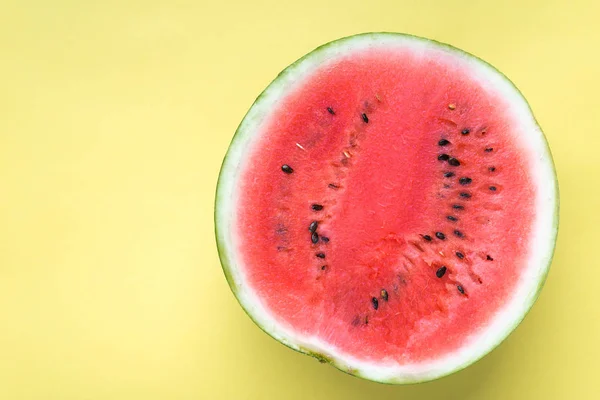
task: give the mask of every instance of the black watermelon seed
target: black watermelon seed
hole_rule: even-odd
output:
[[[328,267],[326,265],[322,265],[320,268],[322,270],[324,270]]]
[[[445,161],[449,160],[450,156],[447,154],[442,154],[438,155],[437,159],[441,161]]]
[[[461,133],[463,135],[468,135],[470,133],[470,129],[466,128],[462,130]]]
[[[452,207],[454,209],[461,210],[465,209],[463,208],[465,207],[459,204],[454,204]]]
[[[491,186],[490,185],[489,190],[494,191],[498,190],[497,189],[495,186]]]
[[[460,166],[460,163],[458,159],[454,158],[450,158],[448,161],[449,164],[453,166]]]
[[[496,168],[492,166],[493,167],[489,167],[488,169],[490,172],[494,172],[496,169]]]
[[[447,172],[443,175],[448,178],[455,176],[455,173],[453,172]]]
[[[338,189],[339,187],[339,186],[333,183],[328,184],[328,187],[334,189]]]
[[[361,115],[364,122],[367,123],[369,122],[369,120],[366,114],[365,113],[361,113],[363,114]]]
[[[447,146],[445,145],[451,144],[449,143],[451,142],[446,139],[441,139],[438,143],[439,146]]]
[[[442,266],[436,271],[436,275],[438,278],[442,278],[445,274],[447,270],[447,268],[446,266]]]
[[[377,298],[375,297],[374,296],[371,300],[373,308],[376,310],[378,309],[379,303]]]
[[[467,192],[460,192],[460,197],[465,198],[471,198],[471,194]]]
[[[313,244],[317,244],[319,240],[319,236],[318,235],[316,232],[313,232],[311,235],[311,241]]]
[[[382,289],[380,293],[382,298],[383,298],[383,300],[387,302],[388,300],[388,292],[384,289]]]
[[[423,239],[425,239],[427,241],[432,241],[432,237],[429,235],[422,235]]]
[[[315,204],[317,203],[313,204],[312,203],[311,209],[315,211],[319,211],[323,209],[323,205],[319,204]]]
[[[365,319],[365,325],[368,325],[368,316],[366,316]]]
[[[450,215],[446,217],[448,218],[447,219],[454,222],[458,221],[458,218],[454,216]]]
[[[283,164],[281,168],[284,173],[290,174],[294,172],[293,168],[286,164]]]
[[[460,238],[464,237],[464,235],[461,231],[457,230],[453,230],[455,231],[453,233],[458,237],[462,237]]]
[[[485,148],[485,150],[483,151],[488,152],[492,152],[493,150],[493,148],[489,147],[491,148]]]
[[[445,240],[446,237],[445,236],[442,232],[436,232],[435,235],[438,239],[443,240]]]
[[[464,259],[464,254],[460,252],[457,252],[455,253],[458,258],[460,259]]]
[[[462,177],[459,179],[459,183],[462,185],[469,185],[472,181],[472,179],[468,177]]]
[[[465,290],[464,289],[461,285],[457,285],[457,286],[458,291],[462,294],[465,294]]]
[[[309,228],[308,228],[310,232],[315,232],[317,230],[318,226],[318,221],[315,220],[310,223]]]
[[[332,115],[335,115],[335,113],[333,109],[331,108],[333,107],[327,107],[327,111]]]
[[[331,240],[329,238],[325,236],[321,236],[321,241],[325,243],[327,243]]]
[[[316,257],[324,259],[325,258],[325,254],[321,252],[320,252],[316,254]]]
[[[489,255],[486,255],[486,260],[491,261],[495,260]]]

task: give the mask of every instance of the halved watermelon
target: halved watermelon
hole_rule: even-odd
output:
[[[405,34],[375,33],[348,37],[322,46],[285,69],[258,98],[239,126],[223,164],[217,190],[215,218],[220,259],[231,289],[250,317],[268,334],[288,346],[332,364],[346,372],[380,382],[407,383],[431,380],[466,367],[494,348],[517,326],[534,302],[549,270],[557,232],[558,214],[557,181],[548,145],[523,96],[505,76],[483,61],[451,46]]]

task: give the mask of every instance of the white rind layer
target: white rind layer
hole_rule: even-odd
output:
[[[371,380],[388,383],[416,383],[441,377],[464,368],[484,356],[504,340],[516,327],[534,303],[545,280],[552,258],[558,228],[558,188],[552,159],[546,140],[525,99],[512,82],[489,64],[456,48],[430,40],[402,34],[386,33],[368,33],[341,39],[327,44],[310,53],[287,68],[272,82],[256,101],[240,125],[231,144],[220,173],[215,206],[215,221],[218,247],[222,265],[232,290],[247,313],[268,334],[291,348],[325,360],[346,372]],[[303,336],[279,321],[269,312],[246,281],[242,263],[237,254],[238,237],[235,226],[240,172],[246,168],[247,157],[259,139],[258,134],[270,113],[287,93],[292,90],[318,68],[342,56],[381,46],[387,48],[409,49],[417,55],[434,52],[455,66],[465,70],[489,92],[500,94],[508,106],[507,114],[512,118],[512,128],[530,161],[530,173],[535,186],[535,220],[532,231],[527,265],[512,297],[487,324],[469,338],[461,348],[438,359],[416,364],[379,364],[354,358],[316,337]]]

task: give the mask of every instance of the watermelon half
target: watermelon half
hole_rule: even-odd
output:
[[[217,241],[221,262],[231,289],[246,312],[265,332],[289,347],[315,357],[353,375],[385,383],[412,383],[435,379],[466,367],[496,347],[520,323],[540,292],[552,258],[558,223],[558,189],[554,166],[546,140],[522,94],[504,75],[482,60],[448,45],[404,34],[372,33],[344,38],[319,47],[284,70],[256,100],[236,132],[222,166],[217,191],[215,216]]]

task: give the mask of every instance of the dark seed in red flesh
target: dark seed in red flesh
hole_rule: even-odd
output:
[[[449,164],[453,166],[460,166],[460,161],[455,158],[450,158],[448,161]]]
[[[465,198],[471,198],[471,194],[467,192],[462,192],[458,195],[460,195],[460,197]]]
[[[446,237],[445,236],[442,232],[436,232],[435,235],[438,239],[443,240],[445,240]]]
[[[459,204],[454,204],[452,207],[454,209],[461,210],[465,209],[463,208],[465,207]]]
[[[493,261],[493,258],[489,255],[487,255],[486,258],[486,260],[491,261]]]
[[[423,239],[425,239],[427,241],[432,241],[432,237],[429,235],[422,235]]]
[[[464,254],[460,252],[457,252],[455,253],[458,258],[460,259],[464,259]]]
[[[325,258],[325,254],[321,252],[320,252],[316,254],[316,257],[324,259]]]
[[[466,128],[462,130],[461,133],[463,135],[468,135],[470,132],[471,131],[467,128]]]
[[[490,172],[494,172],[496,169],[496,168],[492,166],[493,167],[489,167],[488,169]]]
[[[314,220],[316,221],[312,221],[309,226],[309,231],[311,232],[315,232],[317,229],[318,225],[318,221]]]
[[[323,270],[324,270],[328,267],[326,265],[322,265],[320,269]]]
[[[448,178],[455,176],[454,175],[456,174],[453,172],[447,172],[443,175]]]
[[[450,156],[447,154],[442,154],[438,155],[437,159],[441,161],[445,161],[449,160]]]
[[[371,300],[373,308],[376,310],[378,309],[379,303],[377,298],[375,297],[374,296]]]
[[[380,293],[383,300],[387,302],[388,300],[388,292],[384,289],[382,289]]]
[[[332,115],[336,115],[335,114],[334,110],[330,107],[327,107],[327,111]]]
[[[327,243],[331,240],[329,238],[325,236],[321,236],[321,241],[325,243]]]
[[[445,139],[441,139],[438,143],[439,146],[445,146],[451,143],[449,142],[451,141],[449,141]]]
[[[289,174],[293,173],[293,168],[286,164],[283,164],[281,168],[284,173]]]
[[[333,183],[328,184],[328,187],[334,189],[338,189],[339,187],[339,186]]]
[[[319,211],[323,209],[323,205],[315,203],[311,205],[312,210],[317,211]]]
[[[468,177],[462,177],[459,179],[459,183],[462,185],[469,185],[472,181],[472,179]]]
[[[442,266],[436,271],[436,275],[438,278],[442,278],[445,274],[447,270],[447,268],[446,266]]]
[[[494,191],[498,190],[497,189],[495,186],[491,186],[490,185],[489,190]]]
[[[319,236],[318,235],[316,232],[313,232],[311,235],[311,241],[313,244],[317,244],[319,240]]]
[[[447,215],[447,219],[454,222],[458,221],[458,218],[454,216],[449,215],[448,217]]]
[[[492,152],[493,150],[493,148],[489,147],[491,148],[485,148],[485,152]]]
[[[369,122],[369,120],[366,114],[365,113],[361,113],[363,114],[361,115],[364,122],[367,123]]]
[[[458,291],[462,294],[465,294],[465,290],[464,289],[461,285],[457,285],[457,286]]]
[[[461,231],[457,230],[454,230],[454,235],[456,235],[456,236],[461,238],[465,236],[464,235]]]

